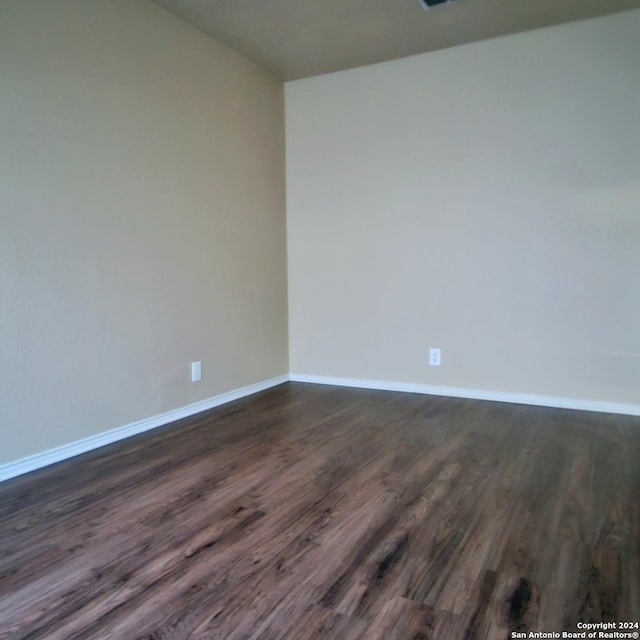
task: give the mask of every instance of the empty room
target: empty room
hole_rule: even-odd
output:
[[[234,0],[0,0],[0,640],[505,640],[509,638],[634,638],[640,628],[640,0]]]

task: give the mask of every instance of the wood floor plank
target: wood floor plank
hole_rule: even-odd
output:
[[[575,631],[577,622],[640,621],[640,418],[427,396],[289,383],[0,485],[0,640],[171,639],[272,640],[287,639],[439,640],[508,638],[512,631]]]

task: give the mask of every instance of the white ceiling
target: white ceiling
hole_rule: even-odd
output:
[[[417,0],[152,0],[157,4],[285,80],[297,79],[398,58],[508,34],[640,7],[640,0],[459,0],[424,10]]]

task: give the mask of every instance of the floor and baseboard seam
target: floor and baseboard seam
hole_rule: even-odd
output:
[[[19,476],[98,448],[159,427],[290,381],[295,382],[391,391],[481,400],[607,413],[640,416],[640,405],[548,396],[418,384],[399,382],[290,373],[243,387],[155,416],[112,429],[77,441],[0,466],[0,482]]]
[[[259,392],[289,381],[289,376],[286,374],[246,386],[145,419],[119,427],[33,455],[0,466],[0,482],[62,461],[101,447],[156,428]]]
[[[402,392],[491,401],[587,411],[640,416],[640,405],[629,404],[541,395],[462,388],[399,382],[312,375],[291,373],[288,378],[294,382],[307,383]]]

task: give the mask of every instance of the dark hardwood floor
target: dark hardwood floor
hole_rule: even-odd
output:
[[[288,384],[0,485],[0,639],[292,639],[441,640],[510,638],[512,632],[577,632],[577,622],[640,621],[640,418],[404,394],[297,384]]]

